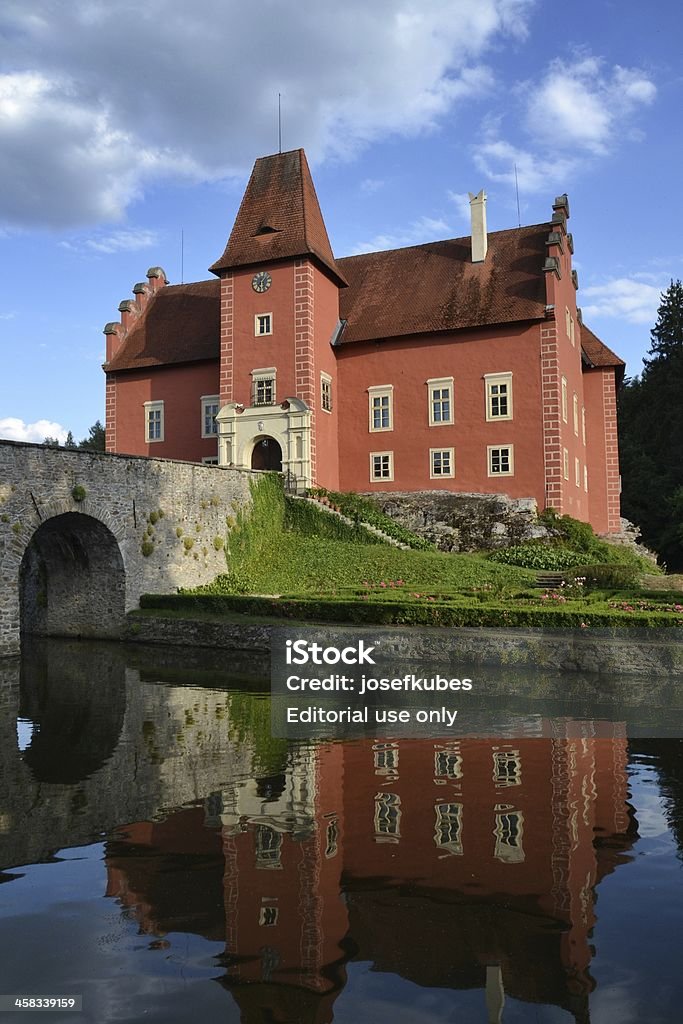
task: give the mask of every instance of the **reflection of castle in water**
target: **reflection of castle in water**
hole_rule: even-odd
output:
[[[185,930],[225,940],[225,984],[241,1007],[242,1021],[333,1021],[333,1003],[344,985],[346,964],[352,960],[372,963],[376,971],[394,973],[421,986],[458,989],[486,987],[490,1021],[500,1020],[502,991],[524,1001],[562,1006],[581,1022],[588,1021],[590,936],[594,922],[594,888],[625,856],[637,833],[627,805],[626,739],[586,737],[571,739],[363,742],[293,749],[283,774],[240,783],[210,797],[202,807],[179,811],[161,822],[129,825],[122,841],[108,844],[108,893],[133,910],[143,931],[156,935]]]

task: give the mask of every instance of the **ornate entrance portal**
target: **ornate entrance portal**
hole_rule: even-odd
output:
[[[279,443],[273,437],[263,437],[255,443],[252,453],[251,460],[251,469],[282,472],[282,450]]]

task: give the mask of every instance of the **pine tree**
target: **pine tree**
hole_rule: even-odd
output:
[[[651,332],[651,346],[642,376],[626,382],[620,397],[620,445],[622,480],[622,508],[624,515],[639,525],[645,542],[655,550],[672,571],[683,571],[683,401],[683,284],[674,281],[662,296],[655,325]]]
[[[683,285],[679,279],[676,283],[672,280],[668,290],[662,294],[655,327],[651,330],[651,344],[650,353],[654,358],[650,360],[645,359],[646,373],[653,366],[662,361],[683,356]]]

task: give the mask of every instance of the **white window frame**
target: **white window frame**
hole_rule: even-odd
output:
[[[428,388],[428,413],[430,426],[454,425],[454,377],[444,377],[442,378],[433,378],[426,381]],[[442,418],[438,419],[435,416],[435,401],[442,403],[444,400],[448,402],[449,416],[447,419]],[[441,397],[435,400],[434,395],[437,392],[448,391],[447,398]]]
[[[163,442],[165,437],[165,421],[164,400],[156,400],[154,401],[148,401],[144,403],[145,431],[145,443],[156,443]],[[158,420],[159,426],[159,437],[152,437],[150,430],[150,414],[160,412]]]
[[[569,307],[566,307],[565,311],[566,327],[566,334],[569,339],[571,339],[571,315]]]
[[[497,788],[507,788],[521,784],[522,768],[521,758],[519,750],[505,750],[493,751],[493,782]]]
[[[277,371],[275,367],[259,368],[251,371],[252,382],[251,389],[251,408],[266,407],[270,407],[277,404]],[[272,400],[268,403],[256,403],[258,382],[272,381]]]
[[[430,448],[429,453],[430,479],[451,479],[455,477],[455,459],[453,446],[446,448]],[[437,473],[435,467],[435,455],[447,455],[449,462],[449,471]]]
[[[587,465],[584,465],[584,470],[583,474],[584,482],[584,491],[588,494],[588,469]]]
[[[452,745],[446,746],[435,746],[434,755],[434,775],[435,781],[448,778],[455,780],[463,778],[463,760],[459,746]]]
[[[566,424],[568,421],[568,386],[567,379],[563,376],[561,379],[561,399],[562,419]]]
[[[218,425],[213,417],[213,426],[216,428],[210,432],[206,432],[206,419],[207,415],[206,410],[207,406],[216,405],[216,416],[220,407],[220,397],[217,395],[209,395],[205,396],[201,396],[201,438],[214,438],[218,436]]]
[[[485,388],[486,414],[486,420],[490,422],[497,422],[513,419],[513,375],[511,371],[484,374]],[[493,402],[495,398],[500,399],[500,394],[494,395],[492,389],[501,385],[507,385],[507,392],[506,396],[507,406],[506,414],[494,413],[493,408]]]
[[[267,904],[261,906],[259,916],[259,926],[276,926],[278,922],[279,912],[279,908],[272,905]]]
[[[273,316],[272,312],[266,312],[264,313],[258,313],[254,315],[254,335],[257,337],[268,336],[273,334]],[[265,327],[268,329],[261,329]]]
[[[332,377],[328,374],[322,371],[320,372],[320,402],[321,410],[327,414],[332,414]],[[326,393],[328,397],[328,403],[326,406]]]
[[[522,812],[508,805],[497,805],[496,809],[494,834],[496,839],[494,857],[506,863],[520,863],[524,861],[525,857],[523,846],[524,824],[524,816]],[[516,819],[514,837],[510,827],[512,818]]]
[[[397,843],[400,839],[400,824],[402,812],[400,796],[391,792],[381,791],[376,794],[374,802],[374,842]]]
[[[569,480],[569,453],[566,447],[563,450],[563,476],[564,480]]]
[[[376,385],[368,388],[369,430],[371,433],[379,432],[393,431],[394,414],[393,411],[393,385]],[[387,398],[388,418],[388,426],[374,426],[374,400]]]
[[[570,318],[570,340],[573,347],[575,347],[575,321],[573,315]]]
[[[511,477],[514,476],[514,445],[510,444],[496,444],[487,446],[487,470],[489,478]],[[507,450],[508,454],[508,461],[509,469],[505,471],[494,472],[493,468],[493,452]]]
[[[381,483],[394,480],[394,455],[393,451],[382,451],[380,452],[369,452],[370,466],[370,482],[375,483]],[[388,465],[389,475],[375,476],[374,471],[374,457],[388,457]]]
[[[575,457],[575,482],[576,486],[580,489],[581,485],[581,469],[579,457]]]
[[[463,803],[449,802],[435,803],[435,821],[434,842],[437,848],[445,850],[454,855],[463,856],[462,830],[463,822]]]
[[[578,438],[579,434],[579,397],[575,391],[572,397],[572,415],[574,422],[574,432]]]
[[[207,465],[218,465],[219,460],[217,455],[202,457],[202,464]]]

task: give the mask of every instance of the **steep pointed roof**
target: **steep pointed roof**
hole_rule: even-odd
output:
[[[308,255],[315,257],[332,275],[337,282],[343,285],[347,283],[335,261],[304,151],[299,149],[258,159],[255,164],[224,253],[209,269],[216,274],[233,267],[261,264],[283,259]]]

